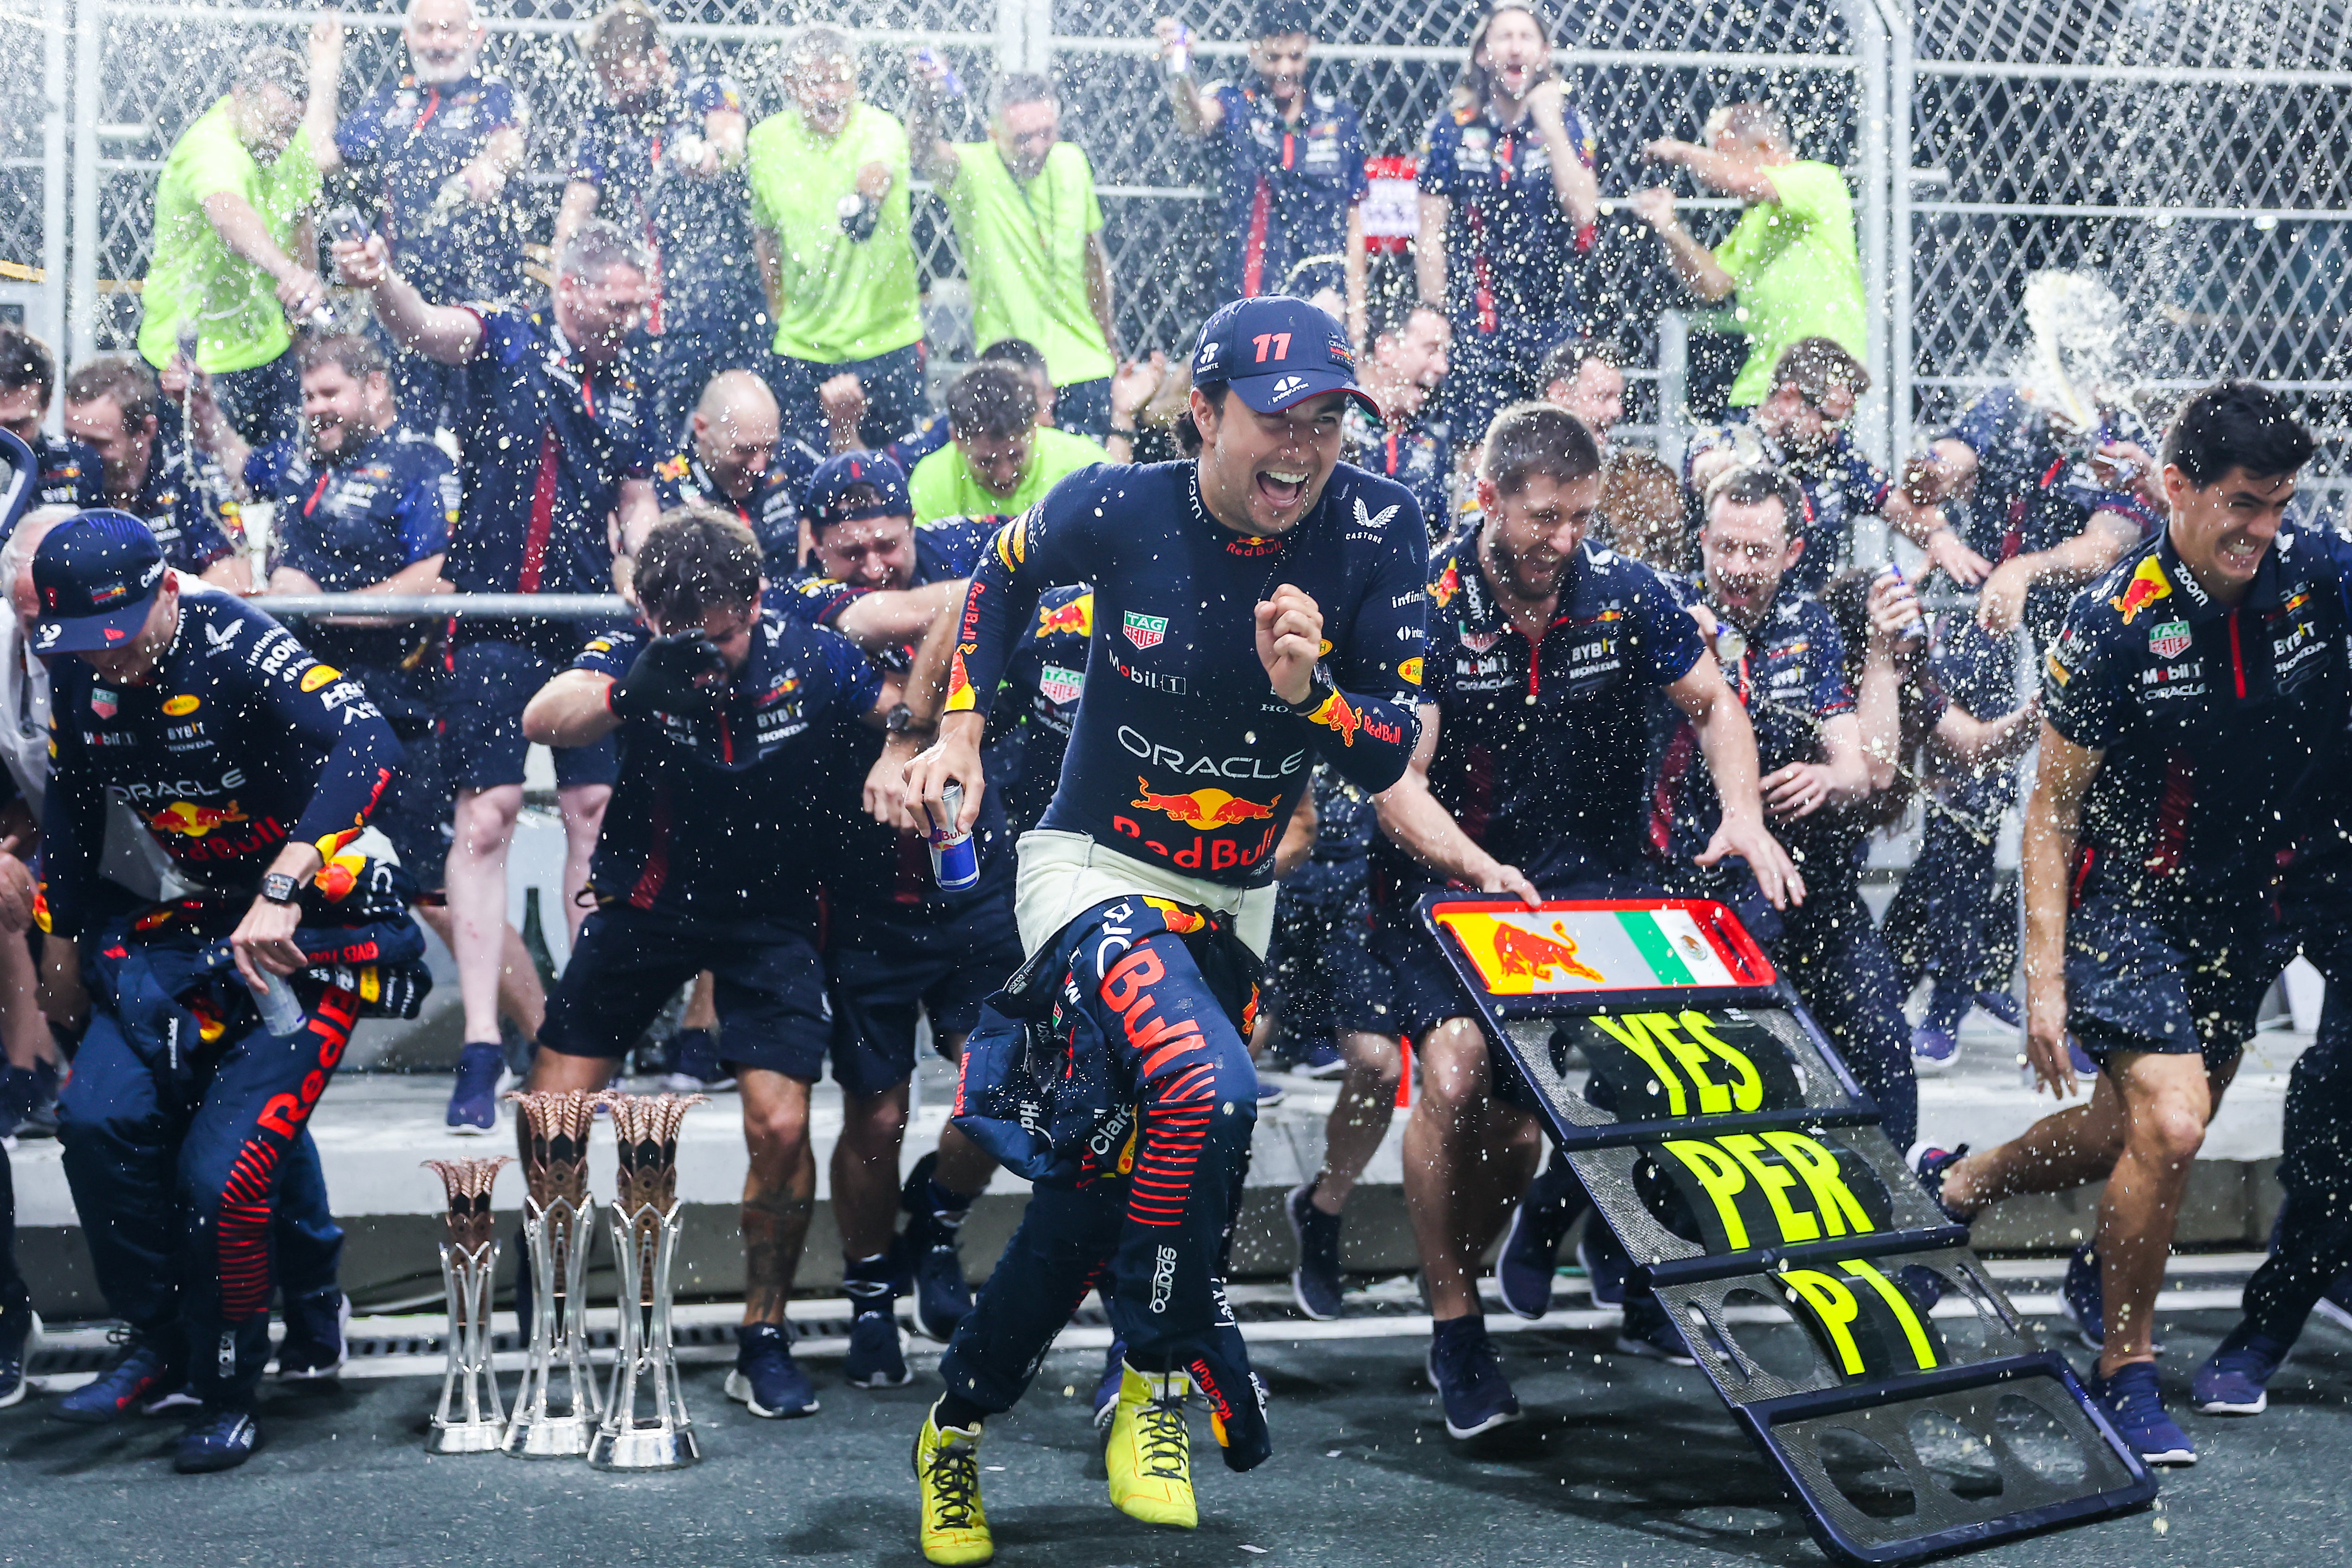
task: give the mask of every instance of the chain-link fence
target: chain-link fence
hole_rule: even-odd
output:
[[[1867,445],[1887,454],[2006,371],[2022,345],[2021,281],[2043,266],[2087,267],[2109,277],[2140,325],[2137,361],[2158,395],[2227,372],[2258,375],[2293,389],[2323,434],[2327,476],[2352,474],[2352,373],[2344,342],[2352,303],[2352,32],[2340,0],[1885,0],[1601,1],[1557,25],[1571,95],[1598,133],[1605,216],[1599,245],[1579,266],[1599,329],[1635,360],[1634,423],[1672,423],[1654,366],[1675,358],[1672,311],[1690,306],[1654,239],[1614,201],[1656,177],[1640,150],[1654,135],[1693,136],[1716,103],[1764,95],[1789,111],[1804,155],[1843,165],[1855,190],[1876,366],[1892,396],[1864,426]],[[940,48],[979,98],[996,68],[1051,67],[1065,84],[1066,131],[1093,159],[1105,210],[1125,348],[1179,347],[1210,308],[1215,240],[1211,153],[1177,131],[1149,35],[1160,9],[1177,10],[1195,33],[1204,76],[1241,74],[1253,0],[1181,0],[1118,9],[1101,0],[889,0],[845,17],[834,7],[736,0],[666,0],[682,65],[732,75],[755,119],[782,109],[782,34],[802,20],[845,21],[862,47],[866,94],[894,110],[906,103],[905,47]],[[69,303],[74,352],[124,343],[134,327],[160,162],[187,122],[225,90],[237,59],[265,43],[299,47],[316,12],[305,4],[206,5],[124,0],[13,0],[41,46],[0,54],[0,300],[53,332]],[[1447,100],[1480,0],[1373,8],[1317,0],[1317,88],[1359,105],[1377,152],[1410,156]],[[571,41],[593,0],[491,0],[487,66],[522,86],[534,105],[531,160],[519,188],[530,233],[546,234],[592,86]],[[941,207],[927,192],[918,201],[917,246],[939,359],[953,361],[969,347],[960,259]],[[396,0],[361,0],[341,90],[345,106],[401,68]],[[1702,238],[1720,234],[1732,215],[1723,201],[1695,216]],[[71,300],[59,285],[71,235]]]
[[[1900,397],[1928,425],[2006,371],[2025,342],[2019,300],[2025,274],[2045,267],[2083,267],[2105,276],[2124,300],[2151,411],[2159,414],[2180,392],[2227,372],[2261,378],[2295,395],[2323,444],[2315,486],[2336,489],[2352,475],[2352,18],[2339,0],[2283,0],[2258,7],[2223,0],[1923,0],[1897,46],[1896,94],[1908,99],[1912,185],[1896,195],[1906,268],[1897,277],[1894,316]]]

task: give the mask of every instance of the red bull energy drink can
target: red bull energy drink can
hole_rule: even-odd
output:
[[[959,831],[955,825],[960,817],[963,792],[960,785],[950,781],[940,790],[946,819],[944,827],[933,817],[927,836],[935,881],[942,892],[962,892],[975,885],[980,876],[976,845],[969,832]]]
[[[964,87],[956,72],[940,53],[930,47],[925,46],[916,51],[917,57],[925,65],[939,68],[942,74],[938,85],[941,93],[950,98],[961,98],[964,96]]]

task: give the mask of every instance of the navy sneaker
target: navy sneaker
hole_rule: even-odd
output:
[[[1626,1275],[1632,1260],[1596,1216],[1580,1238],[1575,1250],[1579,1266],[1585,1271],[1591,1301],[1598,1306],[1623,1306],[1626,1295]]]
[[[2262,1415],[2267,1405],[2266,1383],[2285,1361],[2291,1348],[2242,1324],[2231,1332],[2193,1376],[2192,1397],[2200,1414],[2247,1416]]]
[[[1958,1213],[1945,1203],[1942,1195],[1947,1173],[1950,1167],[1968,1154],[1969,1146],[1964,1144],[1948,1150],[1933,1147],[1927,1148],[1918,1155],[1916,1173],[1922,1187],[1948,1220],[1964,1226],[1971,1223],[1971,1218]]]
[[[1514,1209],[1495,1269],[1494,1281],[1504,1306],[1522,1319],[1539,1319],[1549,1310],[1560,1245],[1580,1209],[1571,1197],[1577,1192],[1572,1172],[1554,1160],[1535,1176]]]
[[[1346,1058],[1335,1042],[1326,1040],[1309,1048],[1305,1056],[1291,1071],[1299,1076],[1315,1081],[1328,1081],[1342,1077],[1347,1070]]]
[[[901,1330],[894,1313],[887,1310],[857,1312],[854,1317],[844,1364],[845,1380],[853,1386],[868,1389],[904,1386],[911,1377],[904,1357]]]
[[[735,1086],[736,1081],[721,1061],[717,1036],[706,1029],[679,1030],[671,1041],[670,1070],[663,1080],[664,1087],[677,1092],[716,1092]]]
[[[463,1045],[445,1119],[451,1134],[471,1136],[488,1135],[498,1126],[498,1096],[508,1073],[503,1046],[496,1042],[470,1042]]]
[[[1312,1181],[1291,1190],[1284,1205],[1297,1247],[1298,1263],[1291,1277],[1296,1301],[1303,1314],[1315,1321],[1333,1321],[1342,1316],[1342,1283],[1339,1260],[1340,1216],[1325,1214],[1312,1203],[1316,1184]]]
[[[1616,1354],[1685,1367],[1695,1367],[1697,1364],[1685,1338],[1665,1310],[1646,1294],[1627,1303],[1623,1324],[1612,1348]]]
[[[1956,1066],[1958,1045],[1956,1032],[1921,1026],[1913,1030],[1911,1038],[1912,1058],[1916,1074],[1927,1076],[1938,1075],[1949,1071]]]
[[[1455,1438],[1465,1439],[1520,1419],[1520,1406],[1499,1365],[1497,1355],[1482,1320],[1475,1316],[1436,1322],[1426,1363],[1427,1375],[1441,1396],[1447,1430]]]
[[[2112,1378],[2101,1379],[2095,1370],[2086,1385],[2100,1405],[2119,1437],[2147,1463],[2186,1466],[2198,1461],[2193,1443],[2167,1412],[2162,1402],[2157,1368],[2152,1362],[2132,1362],[2117,1371]]]
[[[784,1330],[778,1324],[758,1323],[739,1326],[739,1359],[724,1384],[725,1396],[744,1404],[751,1415],[765,1418],[798,1417],[814,1414],[819,1407],[812,1383],[793,1358]]]
[[[201,1406],[175,1448],[173,1469],[181,1473],[209,1473],[235,1469],[244,1464],[260,1444],[260,1434],[250,1412],[239,1406],[207,1404]]]
[[[2023,1014],[2017,997],[2013,992],[1988,989],[1977,992],[1973,999],[1976,1007],[1985,1011],[2011,1030],[2022,1029]]]
[[[2315,1304],[2315,1312],[2340,1328],[2352,1332],[2352,1272],[2347,1272],[2337,1279]]]
[[[897,1245],[900,1265],[912,1279],[915,1327],[926,1337],[945,1345],[972,1307],[972,1293],[961,1264],[960,1230],[967,1211],[940,1211],[920,1194],[909,1207],[911,1217]]]
[[[1098,1433],[1108,1434],[1116,1413],[1118,1395],[1122,1386],[1125,1348],[1124,1341],[1115,1337],[1107,1350],[1104,1372],[1093,1396],[1094,1424]]]
[[[1257,1069],[1256,1076],[1256,1104],[1261,1109],[1268,1109],[1280,1105],[1286,1097],[1286,1086],[1276,1074],[1278,1069],[1270,1065]]]
[[[275,1374],[283,1382],[323,1380],[338,1377],[346,1357],[346,1329],[352,1314],[350,1301],[338,1287],[287,1300],[283,1307],[286,1332],[279,1345]]]
[[[16,1304],[0,1311],[0,1409],[16,1405],[25,1399],[31,1385],[26,1372],[31,1359],[40,1347],[41,1321],[27,1304]]]
[[[2103,1277],[2094,1243],[2084,1242],[2070,1257],[2061,1291],[2062,1311],[2075,1328],[2083,1343],[2095,1352],[2104,1349],[2104,1303]],[[2160,1356],[2164,1348],[2160,1336],[2151,1336],[2151,1349]]]
[[[131,1412],[153,1415],[166,1408],[194,1405],[196,1401],[185,1391],[184,1375],[160,1349],[145,1341],[133,1339],[112,1366],[50,1407],[48,1413],[56,1419],[84,1425],[106,1425]]]

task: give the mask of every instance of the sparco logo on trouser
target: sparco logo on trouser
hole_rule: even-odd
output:
[[[1155,1264],[1150,1309],[1156,1315],[1166,1312],[1173,1288],[1178,1258],[1177,1249],[1171,1246],[1162,1245],[1156,1249]]]

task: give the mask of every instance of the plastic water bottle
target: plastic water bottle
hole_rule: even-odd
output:
[[[957,830],[963,791],[959,783],[950,782],[942,787],[941,795],[946,819],[944,827],[935,820],[927,835],[936,883],[944,892],[961,892],[975,885],[980,877],[976,847],[969,832]]]
[[[306,1015],[289,982],[283,977],[264,968],[262,975],[264,984],[258,997],[258,1009],[265,1030],[272,1037],[285,1037],[299,1032],[306,1021]]]

